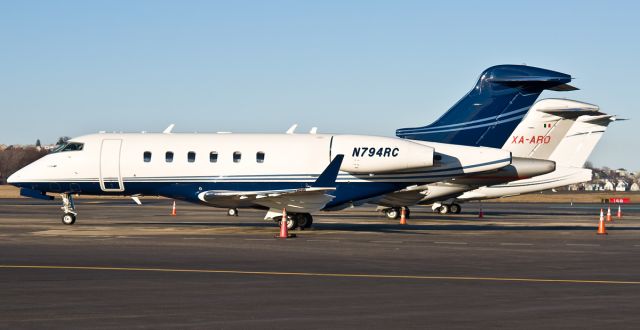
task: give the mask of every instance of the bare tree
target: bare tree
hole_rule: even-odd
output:
[[[9,146],[7,149],[0,151],[0,184],[6,184],[7,178],[18,170],[36,160],[47,154],[48,152],[44,150],[38,150],[34,147],[19,147]]]

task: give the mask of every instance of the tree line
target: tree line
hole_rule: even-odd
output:
[[[18,170],[32,162],[46,155],[49,151],[31,146],[22,147],[20,146],[10,146],[5,149],[0,151],[0,184],[6,184],[7,178]]]

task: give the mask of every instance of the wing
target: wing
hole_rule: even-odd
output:
[[[321,209],[335,197],[328,193],[335,190],[335,183],[344,155],[337,155],[311,186],[303,188],[259,191],[242,191],[214,190],[202,192],[197,196],[203,202],[220,207],[246,207],[259,206],[266,207],[270,209],[279,209],[288,208],[291,212],[304,213],[310,213],[315,212]]]
[[[264,191],[249,191],[245,192],[225,191],[210,191],[199,193],[199,199],[206,203],[218,206],[227,207],[231,205],[252,206],[261,206],[273,209],[279,209],[286,208],[292,212],[305,213],[310,213],[315,212],[321,209],[335,197],[328,193],[336,189],[334,188],[311,188]]]

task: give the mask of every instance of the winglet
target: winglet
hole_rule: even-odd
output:
[[[325,169],[311,186],[312,187],[335,187],[336,179],[342,163],[344,156],[343,154],[338,154]]]
[[[167,134],[171,133],[173,129],[175,126],[175,124],[170,124],[163,132],[163,133]]]

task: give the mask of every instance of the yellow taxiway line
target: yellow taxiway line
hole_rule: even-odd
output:
[[[248,275],[281,276],[322,277],[345,278],[388,279],[427,280],[477,281],[517,282],[536,283],[563,283],[586,284],[617,284],[640,285],[640,281],[598,280],[572,279],[519,278],[501,277],[448,276],[397,275],[369,274],[316,273],[308,272],[284,272],[262,271],[225,270],[205,269],[186,269],[164,268],[119,267],[89,266],[68,266],[46,265],[0,265],[0,269],[34,269],[67,270],[104,271],[139,272],[191,273],[227,274]]]

